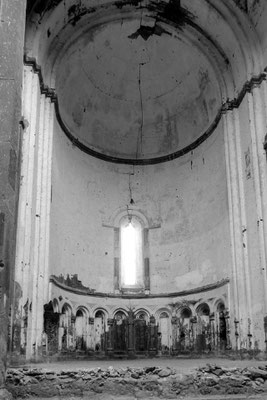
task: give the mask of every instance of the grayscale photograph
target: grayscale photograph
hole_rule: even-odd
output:
[[[170,399],[205,400],[267,400],[267,0],[0,0],[0,369],[0,400],[160,400]]]

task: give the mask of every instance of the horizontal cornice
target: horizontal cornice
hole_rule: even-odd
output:
[[[120,294],[99,292],[93,291],[89,289],[76,288],[68,286],[60,281],[56,276],[52,275],[50,277],[50,282],[56,286],[61,289],[75,294],[80,295],[91,297],[112,298],[132,299],[159,298],[167,298],[182,297],[210,291],[224,286],[230,282],[229,277],[216,282],[203,286],[187,290],[176,292],[167,293],[151,294],[135,293],[137,294]]]

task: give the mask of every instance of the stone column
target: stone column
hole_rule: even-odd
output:
[[[215,315],[213,312],[210,316],[210,343],[211,351],[214,351],[216,346],[216,340],[215,323]]]
[[[90,350],[94,350],[95,346],[94,345],[94,318],[90,317],[88,319],[88,335],[87,348],[90,352]]]
[[[69,347],[71,350],[75,349],[76,342],[75,327],[76,316],[72,314],[70,318],[70,325],[68,333],[69,333]]]
[[[227,177],[229,200],[229,210],[232,256],[231,309],[231,321],[237,320],[235,335],[238,349],[252,349],[256,346],[264,350],[264,323],[263,316],[267,314],[267,275],[266,271],[267,251],[267,179],[266,156],[264,149],[264,142],[267,129],[267,104],[266,100],[267,92],[266,82],[263,78],[250,83],[250,90],[244,98],[238,108],[228,109],[224,117],[225,129],[225,144]],[[234,342],[234,329],[231,329],[232,335],[232,342]]]
[[[247,224],[246,220],[245,203],[244,186],[242,168],[242,161],[240,140],[240,131],[238,111],[236,109],[232,110],[228,110],[224,117],[225,146],[226,160],[226,165],[228,192],[230,231],[232,255],[232,284],[231,286],[233,299],[232,318],[237,318],[239,321],[239,334],[236,336],[238,349],[247,346],[246,340],[247,338],[247,319],[251,317],[251,292],[249,274],[247,235],[246,228]]]
[[[10,306],[13,301],[12,297],[19,296],[22,290],[14,284],[14,258],[16,223],[17,204],[19,188],[19,181],[18,177],[20,152],[20,134],[21,130],[20,126],[21,116],[21,91],[23,71],[23,55],[25,22],[26,0],[11,0],[7,1],[1,0],[0,5],[0,96],[1,100],[0,119],[1,126],[0,145],[0,169],[1,173],[0,182],[1,188],[0,211],[0,322],[0,388],[4,385],[8,335],[8,318]]]
[[[235,338],[235,350],[237,351],[239,348],[239,322],[235,317],[234,321],[234,325],[235,331],[234,330]]]
[[[41,91],[39,77],[35,70],[34,65],[26,65],[24,70],[23,116],[24,120],[24,127],[22,139],[22,152],[20,194],[18,210],[18,219],[15,282],[21,289],[21,296],[15,311],[15,320],[22,319],[25,305],[32,305],[28,311],[28,325],[26,349],[26,358],[38,357],[38,349],[42,348],[43,321],[44,305],[49,302],[49,270],[48,266],[49,260],[49,238],[51,195],[51,174],[54,106],[51,102],[51,96]]]
[[[224,313],[226,325],[226,349],[228,349],[228,350],[232,348],[231,344],[230,335],[231,332],[230,327],[230,317],[229,310],[225,310]]]
[[[114,346],[113,331],[114,319],[110,318],[109,318],[107,322],[108,326],[107,339],[107,351],[108,355],[112,355],[114,350]]]
[[[177,330],[178,320],[177,316],[172,316],[171,320],[172,332],[172,349],[171,353],[174,354],[176,353],[177,349],[177,341],[178,343]]]
[[[191,318],[190,323],[191,321],[192,331],[192,348],[195,352],[196,350],[196,335],[197,331],[196,333],[197,321],[197,317],[195,316]]]
[[[128,354],[129,356],[133,356],[135,352],[135,338],[134,319],[134,315],[133,311],[130,310],[128,314]]]
[[[264,318],[267,314],[267,272],[266,268],[267,256],[267,181],[266,154],[263,145],[267,131],[267,85],[264,79],[258,86],[254,87],[252,91],[248,95],[249,122],[250,126],[253,187],[255,199],[254,207],[255,211],[255,216],[252,221],[257,224],[255,232],[256,242],[258,246],[259,260],[251,269],[251,275],[253,294],[253,303],[258,302],[257,308],[260,310],[257,314],[255,311],[251,317],[251,323],[248,324],[251,330],[248,334],[251,335],[250,341],[253,347],[254,335],[260,348],[264,348],[264,343],[265,339],[263,334]]]
[[[149,329],[149,346],[148,351],[150,355],[155,355],[157,354],[158,346],[157,339],[158,341],[158,326],[156,326],[156,321],[154,316],[152,315],[151,314],[148,327]]]

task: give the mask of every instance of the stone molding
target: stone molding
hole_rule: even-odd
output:
[[[50,277],[50,282],[56,286],[62,289],[76,294],[88,296],[93,297],[118,298],[128,299],[135,298],[162,298],[179,297],[205,292],[216,289],[222,287],[226,285],[230,282],[230,278],[225,278],[221,280],[214,283],[191,289],[178,292],[167,293],[151,294],[136,293],[136,294],[111,293],[97,292],[93,292],[90,290],[83,289],[71,287],[66,285],[58,280],[56,276],[52,275]]]

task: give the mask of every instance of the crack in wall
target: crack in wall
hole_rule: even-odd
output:
[[[178,82],[176,79],[177,84],[172,88],[159,95],[156,96],[152,99],[158,99],[163,97],[173,92],[181,85],[183,81],[181,80]]]
[[[134,166],[133,164],[132,168],[132,172],[130,172],[128,173],[129,179],[129,193],[130,197],[129,202],[130,205],[133,205],[134,203],[132,192],[131,177],[132,176],[134,176],[135,175]],[[128,209],[128,204],[127,206],[127,211]]]
[[[126,99],[124,99],[118,96],[115,96],[105,91],[93,81],[93,80],[90,76],[85,69],[83,65],[82,64],[81,68],[84,73],[86,77],[96,90],[97,90],[106,96],[111,98],[115,100],[118,100],[124,102],[132,102],[132,100]]]
[[[140,104],[141,116],[141,120],[139,132],[137,139],[136,158],[138,158],[138,154],[142,154],[143,136],[144,115],[143,100],[141,77],[141,67],[147,63],[139,63],[138,68],[138,86],[140,98]]]

